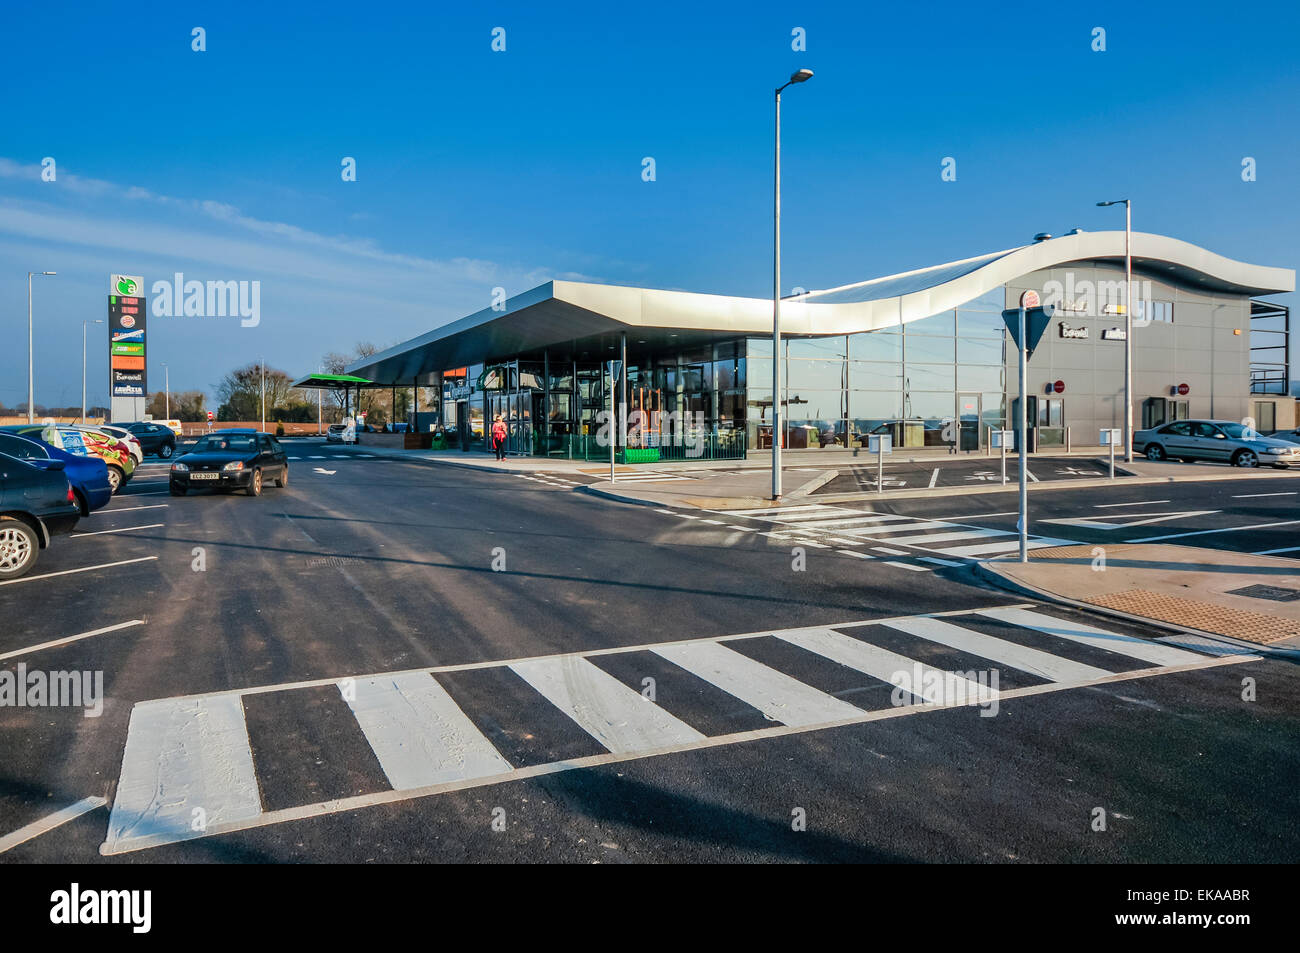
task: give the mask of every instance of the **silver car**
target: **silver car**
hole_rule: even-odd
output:
[[[1266,465],[1282,468],[1300,464],[1300,445],[1260,435],[1257,431],[1238,422],[1215,420],[1181,420],[1150,429],[1135,432],[1133,436],[1134,451],[1145,455],[1149,460],[1158,461],[1167,459],[1225,461],[1235,466],[1248,468]]]

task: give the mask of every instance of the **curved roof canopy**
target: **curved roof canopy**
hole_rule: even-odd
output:
[[[555,354],[585,352],[594,360],[614,356],[610,352],[624,332],[632,342],[662,349],[725,337],[771,333],[772,300],[562,281],[553,281],[509,299],[502,310],[485,309],[350,365],[346,370],[380,382],[399,382],[432,371],[553,349]],[[1076,233],[990,254],[783,299],[782,318],[783,332],[793,335],[841,334],[876,330],[918,320],[958,306],[1028,274],[1073,263],[1124,264],[1124,231]],[[1194,291],[1250,296],[1294,291],[1295,271],[1240,262],[1168,236],[1134,232],[1131,249],[1135,274],[1176,284]]]

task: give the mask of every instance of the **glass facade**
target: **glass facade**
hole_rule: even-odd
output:
[[[962,450],[979,447],[984,428],[1002,426],[1005,412],[1004,290],[1001,286],[956,308],[902,325],[870,332],[814,338],[782,338],[786,446],[864,446],[870,432],[891,432],[896,447],[938,445],[959,439]],[[748,379],[746,417],[751,450],[771,446],[772,354],[771,338],[749,338],[746,343]]]

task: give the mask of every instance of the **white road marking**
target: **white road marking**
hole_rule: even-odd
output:
[[[543,696],[611,752],[622,753],[652,749],[702,740],[705,736],[584,658],[570,656],[514,664],[509,667]]]
[[[1095,505],[1095,508],[1113,508],[1146,505],[1153,505],[1172,502],[1169,500],[1141,500],[1143,501]]]
[[[1230,498],[1254,498],[1271,497],[1295,495],[1300,491],[1291,491],[1289,492],[1263,493],[1257,494],[1234,495]]]
[[[1177,534],[1165,535],[1131,540],[1127,541],[1133,543],[1148,542],[1202,535],[1225,533],[1300,524],[1300,520],[1290,520],[1255,524],[1217,529],[1204,530]]]
[[[163,527],[166,524],[149,524],[137,526],[127,527],[84,533],[72,533],[69,538],[74,539],[107,534],[120,533],[139,530]]]
[[[1073,518],[1045,519],[1042,523],[1094,529],[1102,531],[1110,531],[1167,521],[1211,515],[1222,511],[1216,510],[1209,511],[1181,511],[1165,513],[1150,513],[1118,514],[1107,518],[1127,520],[1119,523],[1103,522],[1099,516],[1092,516]]]
[[[1270,555],[1298,551],[1300,551],[1300,546],[1294,547],[1286,547],[1253,553],[1253,555]]]
[[[60,639],[48,641],[23,648],[0,654],[0,661],[46,649],[72,643],[88,638],[144,624],[144,620],[138,619],[105,627]]]
[[[964,698],[978,697],[983,701],[990,701],[997,697],[997,691],[952,673],[942,671],[899,654],[827,628],[810,628],[773,633],[780,639],[885,682],[906,688],[910,693],[930,703],[945,704]]]
[[[968,557],[982,554],[991,554],[1007,552],[1017,549],[1019,544],[1018,539],[1004,542],[979,544],[969,546],[952,548],[943,548],[936,551],[948,556]],[[1054,546],[1077,545],[1076,541],[1052,538],[1031,536],[1028,542],[1028,549],[1036,549]]]
[[[871,555],[851,550],[841,549],[837,552],[861,559],[875,559]]]
[[[917,617],[892,621],[885,624],[894,629],[1013,667],[1056,682],[1083,681],[1105,677],[1114,673],[1076,662],[934,618]]]
[[[195,699],[169,699],[136,704],[131,713],[120,779],[110,817],[105,847],[111,852],[200,837],[203,831],[193,829],[194,808],[202,808],[204,825],[249,821],[261,814],[260,798],[240,695],[227,694]]]
[[[1029,481],[1034,482],[1040,482],[1038,477],[1036,477],[1026,466],[1026,474]]]
[[[906,550],[899,550],[882,546],[875,546],[871,548],[875,551],[891,555],[909,555]]]
[[[728,524],[728,528],[735,530],[752,533],[757,532],[756,528],[732,524]]]
[[[144,561],[158,560],[158,556],[146,556],[104,564],[78,568],[1,581],[0,586],[16,584],[65,575],[102,569]]]
[[[90,811],[105,805],[107,801],[103,797],[90,796],[0,838],[0,854],[52,830]]]
[[[836,528],[835,532],[839,535],[846,536],[862,536],[886,534],[898,532],[926,529],[965,529],[960,525],[928,520],[914,520],[901,524],[880,525],[869,527],[852,527],[844,529]]]
[[[925,567],[919,566],[913,564],[895,561],[886,561],[882,564],[913,571],[924,572],[933,571]]]
[[[1161,666],[1182,665],[1199,659],[1192,653],[1094,627],[1023,609],[994,609],[978,612],[979,615],[1076,642],[1093,646]]]
[[[920,547],[924,544],[966,539],[988,538],[996,536],[1006,536],[1015,530],[974,529],[970,530],[932,534],[920,534],[897,537],[890,537],[884,541],[892,545],[914,545]]]
[[[947,567],[960,567],[966,565],[960,562],[933,557],[924,557],[917,557],[920,561]]]
[[[326,475],[333,475],[338,471],[325,469],[321,467],[316,467],[312,469],[314,472]]]
[[[655,647],[653,652],[758,709],[767,717],[789,726],[806,725],[858,716],[863,711],[716,642]]]
[[[936,484],[940,471],[941,469],[937,468],[932,472],[928,486],[929,488],[933,488]]]
[[[94,515],[113,515],[119,512],[148,509],[161,508],[167,508],[171,504],[153,504],[149,505],[124,507],[106,507],[96,511]]]
[[[391,677],[375,677],[351,682],[356,698],[348,700],[347,683],[340,683],[340,689],[395,791],[504,773],[514,768],[480,732],[441,685],[428,673],[410,673]]]

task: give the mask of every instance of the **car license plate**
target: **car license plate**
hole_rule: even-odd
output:
[[[220,474],[216,472],[193,472],[189,475],[190,480],[214,480],[219,479]]]

